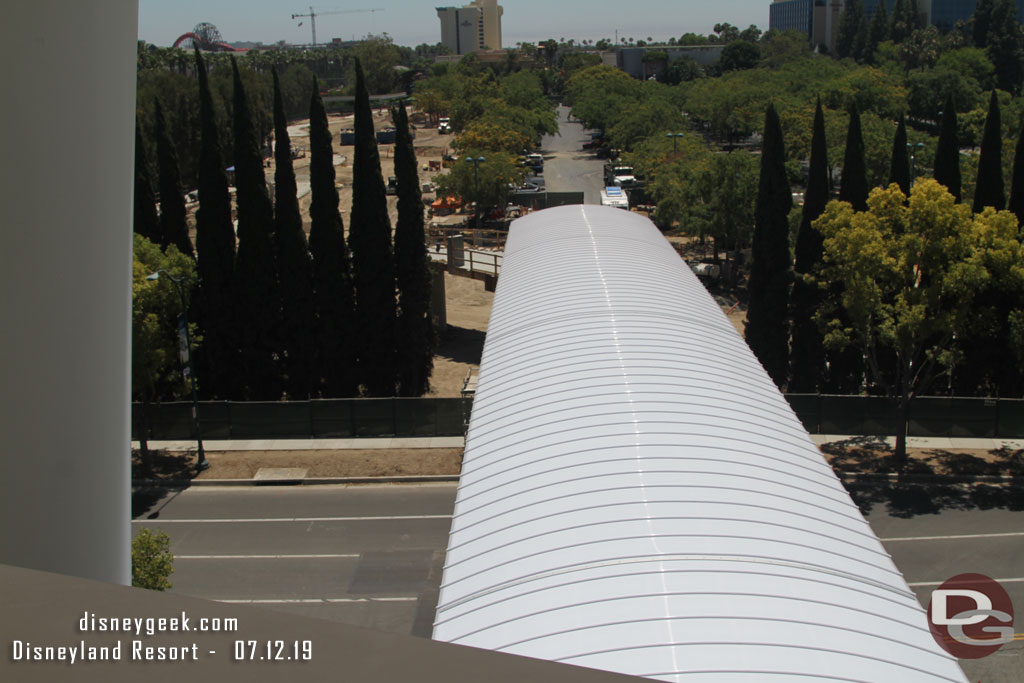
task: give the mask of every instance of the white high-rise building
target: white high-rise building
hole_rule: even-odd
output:
[[[497,4],[497,0],[475,0],[468,5],[461,7],[440,7],[436,8],[441,24],[441,41],[455,54],[465,54],[487,49],[495,50],[502,48],[501,33],[501,17],[504,9]]]

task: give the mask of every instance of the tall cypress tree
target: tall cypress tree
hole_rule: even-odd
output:
[[[991,206],[1002,211],[1005,207],[1005,195],[1001,160],[1002,144],[1000,111],[995,89],[991,95],[989,108],[985,123],[980,153],[974,200],[972,210],[979,214],[985,206]]]
[[[355,140],[352,183],[353,201],[349,226],[349,246],[352,253],[353,278],[356,298],[356,319],[359,331],[359,380],[368,396],[379,397],[392,396],[395,392],[396,305],[394,268],[392,258],[390,221],[387,209],[385,184],[382,175],[368,94],[360,62],[355,58]]]
[[[786,383],[788,371],[788,334],[787,317],[792,267],[790,259],[788,215],[792,207],[792,195],[785,168],[785,151],[779,119],[773,104],[769,104],[766,111],[759,183],[755,211],[755,226],[752,247],[752,261],[749,288],[750,295],[745,332],[746,341],[777,386],[781,387]]]
[[[310,175],[311,191],[309,247],[313,258],[313,273],[316,319],[316,363],[321,379],[320,392],[324,398],[344,398],[358,395],[354,298],[349,255],[344,236],[342,219],[338,208],[339,198],[335,183],[332,142],[325,110],[319,92],[319,84],[314,80],[310,104]]]
[[[421,396],[429,390],[429,380],[433,365],[435,338],[430,309],[431,291],[431,276],[425,242],[424,217],[416,158],[407,113],[404,106],[400,104],[392,109],[396,133],[395,158],[394,166],[397,183],[398,215],[395,232],[395,266],[399,311],[397,320],[399,341],[396,351],[399,396]]]
[[[241,360],[244,370],[242,400],[279,400],[282,390],[276,352],[279,347],[280,301],[275,258],[273,209],[265,180],[259,142],[253,122],[250,107],[236,62],[232,57],[236,194],[238,222],[238,246],[235,270],[235,289],[240,337]]]
[[[847,0],[844,4],[840,17],[836,42],[836,54],[841,58],[851,57],[858,58],[863,50],[863,46],[857,38],[863,33],[866,37],[866,26],[863,5],[861,0]],[[866,38],[861,37],[861,41]]]
[[[1008,208],[1017,216],[1019,225],[1024,229],[1024,124],[1019,134],[1015,152],[1011,190]]]
[[[849,202],[856,211],[866,211],[868,191],[864,146],[861,130],[859,111],[855,103],[851,103],[849,114],[849,122],[844,153],[844,157],[839,200]],[[850,394],[859,392],[863,381],[864,371],[863,351],[852,344],[843,349],[827,349],[828,378],[823,388],[830,393]],[[834,282],[829,286],[828,299],[837,302],[842,295],[843,287],[842,283]],[[843,325],[848,327],[846,315],[841,307],[837,307],[836,315]],[[902,0],[896,0],[898,6]],[[897,11],[894,7],[894,18]]]
[[[165,248],[170,244],[174,244],[181,253],[192,256],[194,251],[188,232],[184,195],[176,152],[167,131],[166,121],[159,98],[155,102],[155,111],[157,146],[158,180],[160,199],[160,218],[161,246]]]
[[[815,284],[806,281],[803,276],[813,274],[823,258],[823,236],[811,223],[823,213],[829,197],[827,149],[823,111],[819,97],[814,118],[808,181],[805,194],[800,227],[796,238],[794,271],[796,275],[792,293],[791,377],[787,390],[792,393],[812,393],[819,390],[825,377],[825,355],[821,333],[813,317],[821,305],[823,294]]]
[[[989,42],[989,33],[992,28],[993,13],[995,8],[996,0],[977,0],[975,8],[970,20],[972,27],[972,36],[975,47],[984,48],[988,46]]]
[[[153,189],[151,174],[141,131],[141,123],[136,115],[135,127],[133,221],[133,232],[137,233],[155,243],[160,243],[159,228],[159,220],[156,209],[156,201]]]
[[[893,144],[890,169],[889,184],[896,183],[905,196],[910,197],[910,191],[911,175],[907,145],[907,137],[904,114],[900,114],[899,120]]]
[[[906,40],[914,30],[912,24],[910,16],[910,10],[907,5],[905,0],[895,0],[892,11],[889,28],[889,39],[898,44]]]
[[[957,118],[953,100],[951,95],[947,97],[940,126],[934,165],[934,179],[946,187],[959,204],[962,198],[962,186],[959,158],[959,143],[957,129]]]
[[[198,385],[205,398],[231,399],[237,397],[237,383],[241,375],[239,366],[234,307],[233,280],[236,238],[233,225],[231,200],[206,67],[200,52],[196,48],[195,57],[199,87],[201,138],[198,178],[199,206],[196,215],[197,272],[199,277],[199,319],[203,340],[196,357]]]
[[[876,7],[869,24],[868,35],[868,42],[866,49],[865,60],[872,64],[874,55],[880,43],[888,40],[889,34],[889,25],[885,0],[879,0]]]
[[[276,66],[272,69],[274,88],[274,102],[273,111],[275,131],[275,236],[282,310],[281,349],[283,353],[286,378],[285,388],[290,398],[305,400],[313,394],[315,382],[315,331],[312,271],[311,258],[303,228],[291,155],[291,147]]]
[[[867,207],[868,188],[866,174],[865,149],[861,130],[860,117],[856,103],[852,103],[849,112],[849,123],[844,154],[839,200],[849,202],[856,211],[865,211]]]

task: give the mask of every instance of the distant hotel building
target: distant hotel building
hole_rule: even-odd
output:
[[[501,17],[504,9],[497,4],[497,0],[475,0],[465,7],[438,7],[436,10],[441,23],[441,42],[455,54],[459,55],[486,50],[497,50],[502,48],[501,31]]]
[[[769,28],[780,30],[797,30],[807,35],[813,44],[826,46],[830,50],[834,49],[840,15],[844,4],[844,0],[774,0],[769,9]],[[924,15],[926,23],[932,24],[944,32],[953,30],[957,21],[968,21],[975,10],[976,0],[918,0],[918,8]],[[866,17],[869,22],[880,0],[862,0]],[[1018,20],[1024,22],[1024,0],[1016,0]],[[891,14],[895,0],[885,0],[887,12]]]

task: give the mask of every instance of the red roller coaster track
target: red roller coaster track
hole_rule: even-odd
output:
[[[241,51],[225,43],[221,42],[206,43],[199,35],[193,32],[187,32],[181,36],[174,42],[173,47],[180,47],[185,40],[190,39],[197,43],[203,48],[212,51]]]

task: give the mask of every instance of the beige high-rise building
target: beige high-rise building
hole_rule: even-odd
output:
[[[441,42],[456,54],[465,54],[486,49],[498,50],[502,48],[501,31],[501,17],[503,13],[503,7],[497,4],[497,0],[475,0],[468,5],[461,7],[437,7],[436,10],[441,23]]]

